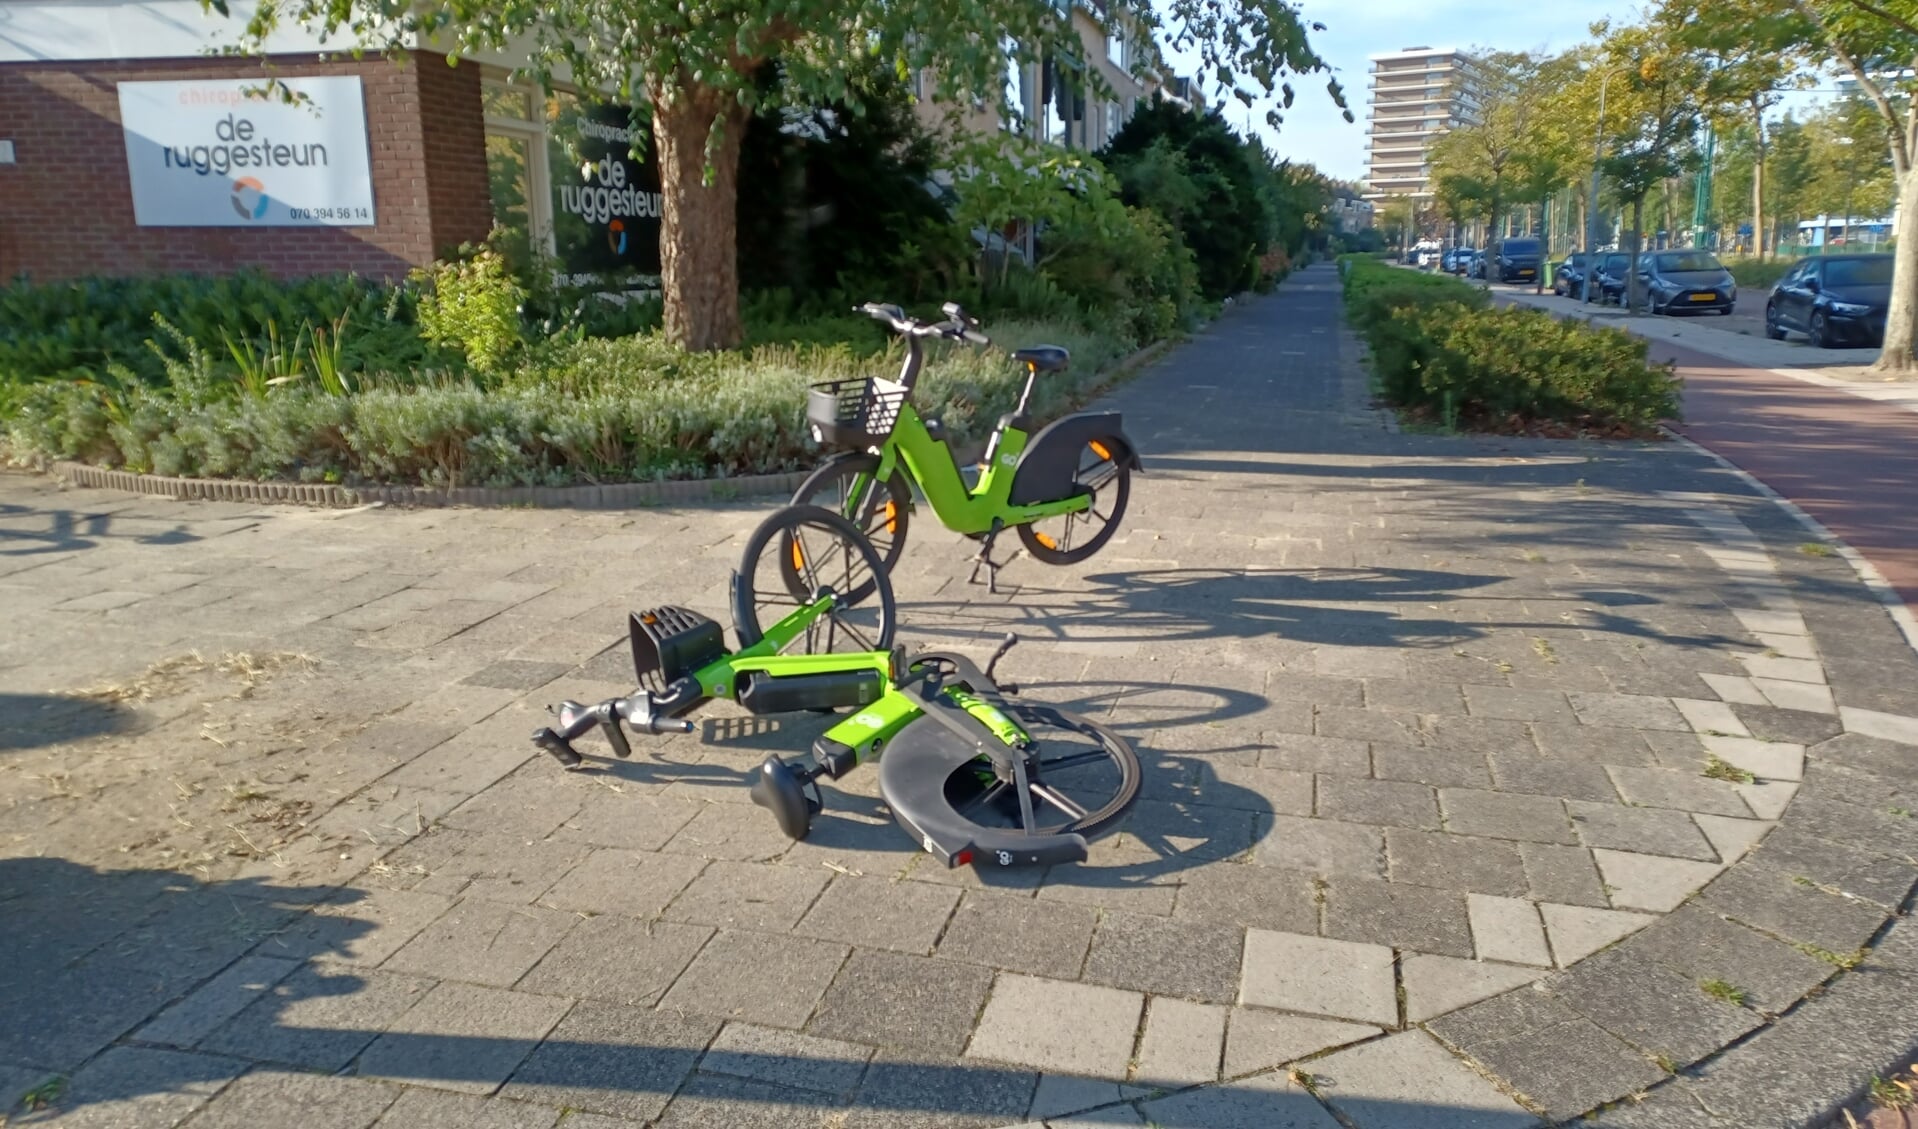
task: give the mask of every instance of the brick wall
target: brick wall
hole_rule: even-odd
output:
[[[311,57],[275,58],[273,73],[281,77],[358,74],[362,77],[377,227],[162,228],[135,225],[115,83],[125,81],[259,77],[261,66],[244,60],[196,59],[0,65],[0,137],[15,141],[17,164],[0,166],[0,280],[25,273],[40,281],[94,274],[221,273],[253,266],[284,277],[346,270],[385,278],[430,261],[440,250],[486,237],[490,224],[478,67],[449,67],[442,55],[418,54],[403,67],[385,59],[320,61]]]

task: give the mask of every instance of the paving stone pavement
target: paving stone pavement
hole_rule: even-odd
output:
[[[1003,667],[1030,695],[1099,717],[1137,742],[1148,776],[1135,813],[1084,865],[1002,875],[938,869],[891,825],[869,770],[840,781],[810,839],[790,844],[746,797],[743,775],[770,751],[803,750],[822,721],[706,709],[700,733],[642,743],[633,759],[566,774],[526,742],[548,702],[629,691],[621,625],[629,608],[672,601],[724,618],[727,572],[768,503],[622,512],[307,510],[138,498],[0,477],[0,999],[0,1104],[38,1124],[408,1126],[1159,1126],[1171,1129],[1524,1125],[1583,1116],[1622,1126],[1794,1124],[1833,1108],[1910,1045],[1918,965],[1904,920],[1918,867],[1918,662],[1851,568],[1716,464],[1676,447],[1402,434],[1368,406],[1358,350],[1338,320],[1335,275],[1321,267],[1231,314],[1110,397],[1147,460],[1119,538],[1084,567],[1008,566],[997,596],[966,583],[965,544],[922,515],[897,574],[905,641],[984,653],[1010,628],[1024,638]]]

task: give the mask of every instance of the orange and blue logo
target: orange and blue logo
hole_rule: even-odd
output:
[[[239,178],[233,181],[231,203],[235,210],[242,218],[251,220],[263,218],[272,202],[258,179],[249,176]]]
[[[609,246],[615,255],[623,255],[627,247],[627,236],[624,223],[619,219],[613,219],[608,226],[607,238]]]

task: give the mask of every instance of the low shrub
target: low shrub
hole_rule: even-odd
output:
[[[527,295],[500,252],[489,247],[462,259],[438,263],[412,272],[409,279],[419,288],[418,317],[420,333],[425,340],[448,354],[462,355],[473,371],[490,377],[503,373],[509,361],[526,343],[520,312]]]
[[[896,348],[867,357],[843,345],[767,346],[745,353],[687,354],[651,336],[563,341],[531,354],[492,387],[454,376],[408,384],[389,382],[334,396],[310,381],[274,386],[255,394],[200,395],[183,388],[49,381],[26,390],[6,430],[13,457],[27,461],[71,459],[156,474],[317,482],[508,486],[730,476],[798,469],[818,462],[803,416],[804,390],[813,382],[892,371],[899,361]],[[923,414],[941,416],[960,446],[976,443],[1015,402],[1024,377],[1001,352],[941,347],[927,365],[916,399]],[[1082,402],[1127,345],[1112,337],[1054,323],[1000,323],[991,331],[1005,349],[1050,342],[1073,350],[1072,371],[1039,381],[1032,406],[1035,417],[1051,418]]]
[[[1622,331],[1559,318],[1543,310],[1517,306],[1492,308],[1483,289],[1446,276],[1404,270],[1368,259],[1349,257],[1343,261],[1348,320],[1368,340],[1379,396],[1396,407],[1449,424],[1501,430],[1555,427],[1642,434],[1679,414],[1679,382],[1671,365],[1649,363],[1647,342]]]

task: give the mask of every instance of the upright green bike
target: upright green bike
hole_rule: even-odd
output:
[[[903,550],[916,486],[944,526],[980,541],[971,581],[984,569],[993,591],[1001,563],[990,557],[997,535],[1012,526],[1029,554],[1041,562],[1064,566],[1088,559],[1113,537],[1128,502],[1130,473],[1144,470],[1117,412],[1076,413],[1054,421],[1029,438],[1028,404],[1037,378],[1066,370],[1070,356],[1063,347],[1042,346],[1014,351],[1012,358],[1026,367],[1027,378],[1015,410],[1001,417],[990,439],[976,484],[968,487],[940,420],[920,418],[911,401],[924,361],[923,341],[938,338],[990,346],[978,323],[952,302],[942,307],[947,320],[933,324],[910,317],[897,306],[868,303],[859,310],[887,324],[905,340],[907,353],[898,379],[862,378],[814,385],[809,394],[808,418],[818,442],[851,449],[832,458],[801,483],[791,502],[818,505],[847,517],[872,541],[889,571]],[[796,594],[805,587],[795,568],[788,574],[788,585]],[[869,586],[851,594],[857,602],[871,593]]]

